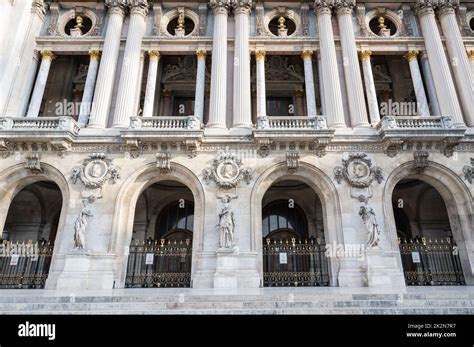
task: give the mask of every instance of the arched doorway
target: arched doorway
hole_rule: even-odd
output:
[[[61,190],[53,181],[40,181],[28,185],[22,189],[15,195],[10,204],[4,226],[0,238],[2,256],[0,258],[0,288],[14,288],[18,289],[31,288],[44,288],[49,272],[57,230],[63,202]]]
[[[191,190],[179,182],[166,180],[154,183],[143,191],[137,201],[128,261],[125,287],[191,287],[191,280],[192,245],[194,225],[194,199]]]
[[[461,285],[465,284],[458,248],[454,239],[448,212],[443,198],[437,190],[430,184],[415,178],[405,178],[398,182],[393,190],[392,199],[395,221],[406,285]]]
[[[295,180],[287,179],[273,183],[263,196],[262,205],[263,281],[264,286],[329,286],[329,271],[327,259],[325,255],[325,239],[323,215],[321,202],[314,190],[305,183]]]

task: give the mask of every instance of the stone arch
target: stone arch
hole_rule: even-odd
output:
[[[448,214],[453,236],[459,249],[461,262],[467,284],[474,284],[473,274],[474,264],[473,244],[472,243],[474,238],[473,219],[473,197],[469,190],[459,176],[458,176],[450,169],[438,163],[430,161],[428,166],[422,174],[417,174],[412,169],[415,161],[409,161],[396,168],[387,178],[383,193],[383,205],[385,220],[384,230],[387,232],[387,238],[390,242],[390,247],[392,251],[399,252],[396,232],[395,219],[392,204],[392,195],[395,187],[400,180],[407,178],[419,179],[433,186],[443,198]]]
[[[181,164],[171,163],[171,171],[165,174],[161,173],[159,168],[157,168],[155,163],[149,163],[138,169],[123,182],[116,199],[112,224],[113,235],[109,248],[109,252],[116,254],[115,271],[115,276],[116,286],[122,288],[125,282],[128,251],[131,239],[136,205],[139,197],[145,189],[155,183],[168,180],[175,181],[183,184],[189,188],[193,195],[195,208],[194,213],[194,222],[191,275],[191,279],[199,266],[197,254],[201,252],[203,248],[204,216],[205,215],[204,196],[204,190],[201,183],[196,175],[190,170]]]
[[[49,164],[41,162],[42,172],[36,174],[25,168],[24,163],[20,163],[0,172],[0,230],[3,230],[10,205],[14,198],[23,188],[40,181],[50,181],[55,183],[60,189],[62,197],[62,203],[60,215],[55,238],[54,247],[51,265],[49,270],[50,274],[57,268],[56,263],[56,256],[60,251],[59,242],[63,236],[65,223],[68,212],[70,197],[70,189],[66,177],[56,168]],[[44,288],[49,288],[49,281],[53,278],[49,275]]]
[[[286,162],[280,162],[264,171],[257,179],[251,193],[251,232],[251,250],[258,253],[257,261],[259,274],[263,278],[262,243],[262,200],[265,194],[271,185],[279,181],[287,179],[296,180],[305,183],[314,190],[321,202],[323,213],[325,235],[327,243],[343,243],[343,236],[341,214],[339,199],[336,188],[330,178],[320,169],[306,162],[300,162],[297,173],[290,174],[287,169]],[[330,268],[330,283],[333,287],[337,282],[337,274],[338,270],[336,262],[329,260]]]

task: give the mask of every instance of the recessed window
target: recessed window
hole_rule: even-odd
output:
[[[395,34],[397,30],[396,26],[391,20],[384,16],[375,16],[374,18],[370,20],[369,25],[370,28],[373,33],[379,36],[383,37],[387,37],[391,36]]]
[[[474,17],[470,19],[469,22],[469,26],[472,31],[474,31]]]
[[[289,18],[285,16],[277,16],[270,21],[268,27],[271,33],[277,36],[283,37],[291,35],[295,32],[296,28],[295,22]]]
[[[168,33],[169,33],[174,36],[186,36],[193,32],[195,25],[193,21],[190,18],[179,15],[179,16],[175,18],[168,23],[167,29]]]
[[[91,30],[92,26],[92,20],[88,17],[84,16],[80,15],[82,16],[77,16],[74,18],[68,21],[64,29],[65,33],[70,36],[81,36],[86,34]]]

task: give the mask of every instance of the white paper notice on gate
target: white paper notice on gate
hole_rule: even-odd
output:
[[[419,252],[411,252],[412,258],[413,263],[419,263],[421,262],[420,257],[420,256]]]
[[[282,264],[287,264],[287,253],[279,253],[279,263]]]
[[[154,261],[154,253],[147,253],[146,256],[146,260],[145,258],[146,264],[147,265],[152,265]]]
[[[11,257],[10,266],[14,266],[18,265],[19,257],[19,255],[17,254],[13,254]]]

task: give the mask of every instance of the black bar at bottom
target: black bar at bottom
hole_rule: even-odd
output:
[[[25,316],[2,315],[0,319],[0,346],[43,344],[56,344],[67,345],[71,344],[130,345],[151,344],[155,345],[172,344],[197,344],[216,345],[239,344],[283,344],[289,346],[307,344],[313,345],[326,344],[338,344],[415,345],[426,344],[458,346],[474,346],[474,316],[386,316],[370,315],[352,316],[316,315],[310,316],[296,315],[256,316],[244,315],[231,316],[165,315],[159,316],[101,315],[51,316],[39,315]],[[41,326],[33,324],[54,324],[54,339],[52,339],[52,326]],[[18,336],[37,334],[42,331],[44,336]]]

